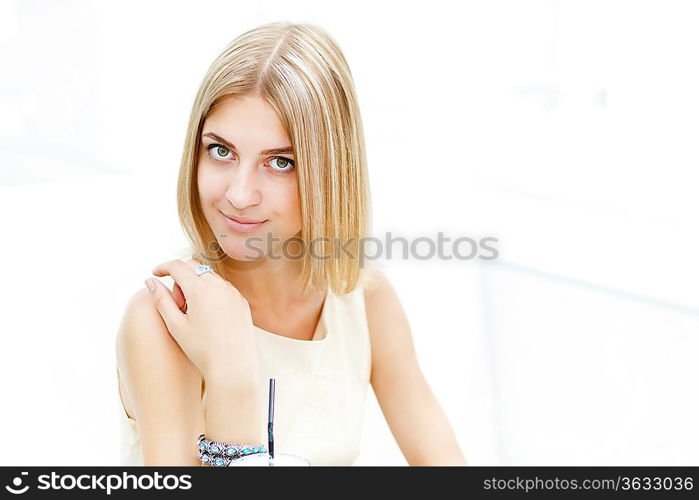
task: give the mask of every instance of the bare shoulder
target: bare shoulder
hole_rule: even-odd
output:
[[[143,375],[148,371],[158,370],[164,372],[175,370],[197,370],[171,335],[157,308],[149,291],[144,287],[136,292],[127,302],[116,338],[117,360],[122,374],[128,374],[127,379],[134,380],[134,375]],[[138,373],[133,372],[138,369]]]
[[[201,402],[201,375],[170,334],[156,307],[150,294],[144,287],[136,292],[128,301],[118,331],[116,341],[117,360],[121,381],[125,390],[131,413],[138,425],[144,463],[148,465],[162,464],[169,465],[196,465],[196,458],[191,451],[191,444],[203,427],[203,410]]]
[[[363,270],[362,284],[364,291],[365,303],[368,311],[380,311],[387,307],[394,307],[400,304],[395,288],[384,272],[374,267],[370,267]]]
[[[164,347],[176,347],[176,343],[169,334],[167,328],[158,311],[148,290],[144,287],[131,296],[126,305],[117,334],[117,358],[120,364],[125,361],[125,357],[140,349],[150,350],[159,346]]]
[[[377,395],[384,395],[402,384],[401,377],[405,380],[418,380],[419,370],[409,322],[395,288],[385,273],[377,269],[370,269],[365,273],[364,282],[366,315],[372,354],[371,382]]]
[[[374,298],[382,293],[386,293],[388,290],[393,288],[389,280],[383,271],[375,267],[368,267],[362,270],[362,284],[364,291],[365,297],[370,297]]]
[[[138,391],[138,387],[142,385],[148,371],[152,370],[153,365],[158,365],[165,368],[165,364],[172,364],[178,362],[178,353],[179,347],[170,334],[156,307],[148,290],[144,287],[132,295],[126,304],[116,336],[116,356],[121,382],[126,390],[126,396],[131,412],[134,393]]]
[[[398,295],[394,286],[384,272],[376,268],[368,268],[364,270],[363,282],[365,306],[370,334],[375,341],[378,337],[395,336],[406,336],[407,332],[407,321]]]

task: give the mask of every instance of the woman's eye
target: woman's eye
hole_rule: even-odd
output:
[[[229,159],[224,157],[230,153],[231,153],[230,149],[224,146],[217,144],[212,144],[208,146],[209,154],[211,156],[215,159]]]
[[[233,154],[231,150],[225,146],[218,144],[211,144],[207,147],[210,157],[219,161],[231,159],[228,155]],[[270,164],[276,163],[276,167],[272,169],[278,172],[284,172],[292,170],[295,168],[295,164],[293,160],[285,157],[278,156],[271,159]]]
[[[279,171],[287,171],[291,170],[295,167],[293,160],[289,159],[285,157],[281,157],[277,156],[272,159],[272,162],[276,162]]]

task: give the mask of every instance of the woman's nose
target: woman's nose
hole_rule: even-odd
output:
[[[253,206],[259,204],[261,200],[261,195],[258,174],[256,165],[249,165],[242,164],[233,168],[234,172],[231,176],[230,185],[226,193],[226,196],[230,203],[238,210],[242,210],[249,206]]]

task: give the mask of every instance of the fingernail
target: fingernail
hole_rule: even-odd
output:
[[[151,278],[145,280],[145,283],[149,291],[152,293],[155,291],[155,284]]]

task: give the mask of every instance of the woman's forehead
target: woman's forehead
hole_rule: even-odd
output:
[[[257,144],[263,149],[281,147],[289,144],[289,138],[273,107],[261,98],[230,96],[219,102],[211,111],[204,122],[203,133],[211,132],[236,144],[240,143]]]

